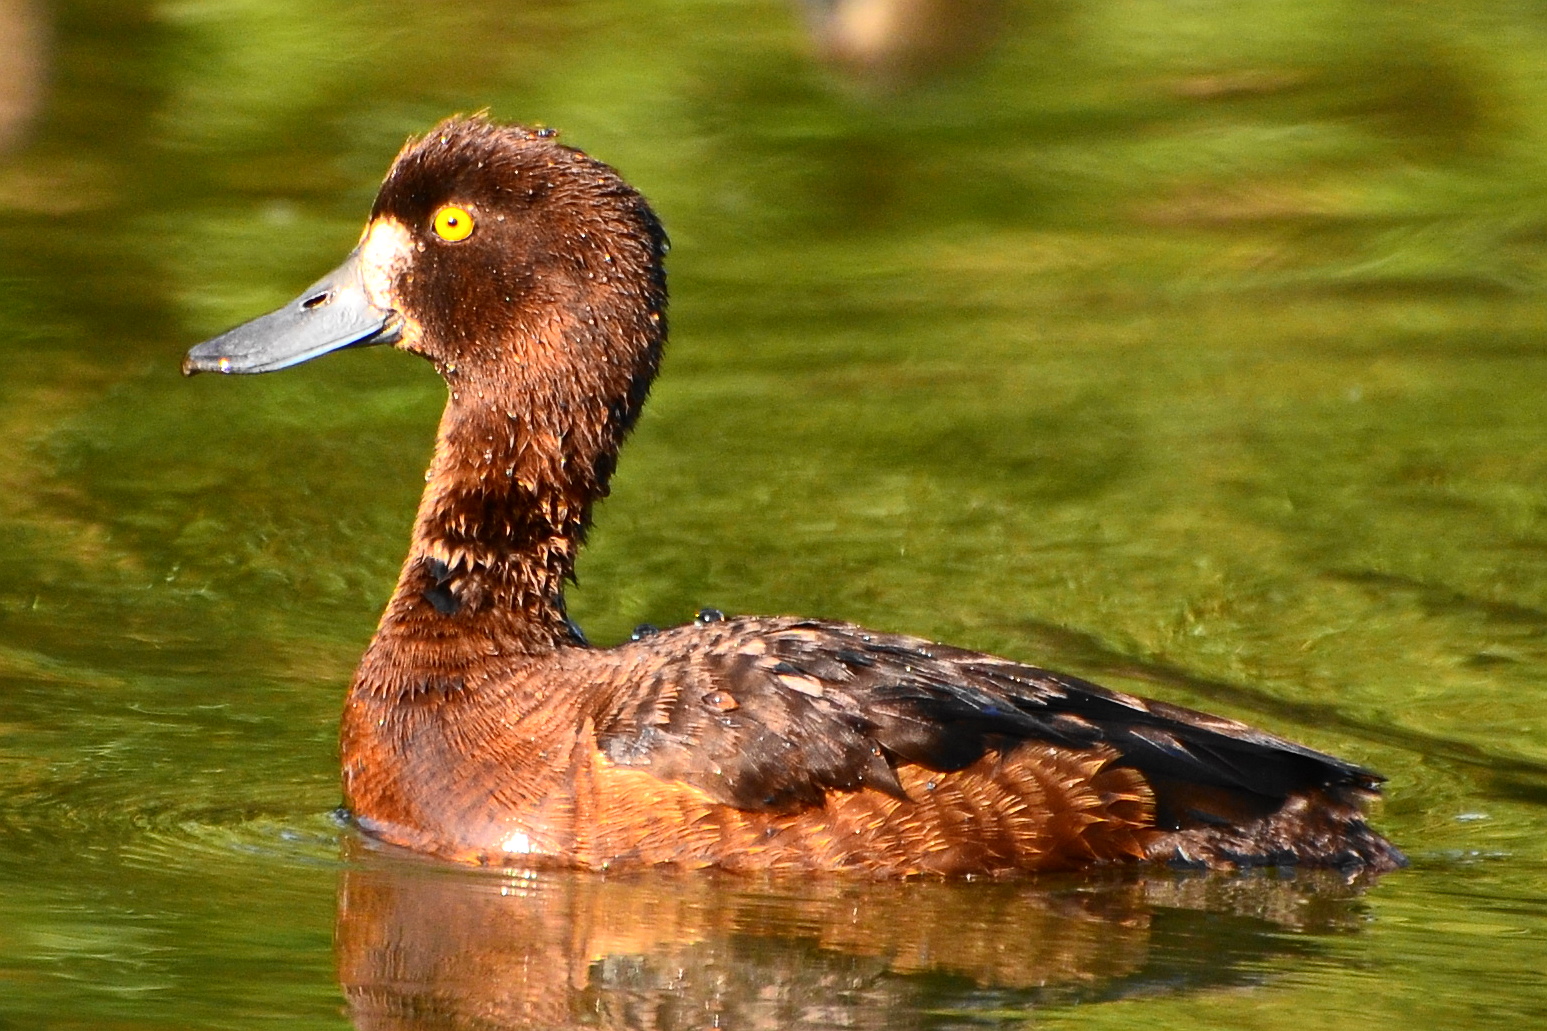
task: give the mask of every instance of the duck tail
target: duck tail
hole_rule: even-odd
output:
[[[1407,856],[1366,823],[1364,807],[1379,791],[1367,786],[1333,785],[1293,791],[1275,811],[1236,826],[1190,825],[1158,837],[1149,846],[1147,859],[1183,868],[1237,868],[1304,865],[1337,869],[1349,874],[1386,872],[1408,866]]]

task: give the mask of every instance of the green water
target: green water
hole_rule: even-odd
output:
[[[0,446],[0,1027],[833,1027],[1482,1028],[1547,1024],[1547,16],[1510,3],[968,1],[866,60],[824,34],[817,10],[784,3],[4,2],[0,14]],[[405,136],[449,112],[489,107],[497,117],[553,124],[643,188],[672,232],[673,338],[666,366],[584,557],[570,609],[596,641],[615,642],[637,622],[680,623],[698,607],[844,618],[990,650],[1249,720],[1380,769],[1391,779],[1378,822],[1415,861],[1372,887],[1321,877],[1062,879],[1025,885],[760,882],[662,876],[613,879],[454,871],[373,854],[337,823],[335,732],[342,691],[395,575],[443,391],[428,367],[388,350],[348,353],[271,378],[181,380],[176,367],[190,343],[287,299],[350,249],[380,175]]]

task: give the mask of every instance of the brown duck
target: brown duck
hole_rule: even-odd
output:
[[[609,649],[591,648],[565,613],[563,594],[597,499],[606,495],[619,447],[643,406],[666,336],[665,235],[646,202],[609,167],[538,132],[477,118],[448,120],[400,152],[379,193],[359,245],[344,263],[290,304],[190,350],[184,372],[266,373],[342,348],[387,343],[430,360],[451,391],[401,577],[348,693],[341,729],[343,797],[363,832],[388,843],[462,862],[561,865],[601,870],[660,864],[740,870],[856,871],[885,876],[1061,870],[1124,862],[1163,862],[1217,868],[1296,863],[1382,871],[1402,864],[1402,854],[1366,825],[1362,810],[1381,778],[1359,767],[1231,720],[1125,694],[1020,663],[837,622],[781,617],[723,617],[715,612]]]

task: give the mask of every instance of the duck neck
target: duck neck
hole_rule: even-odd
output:
[[[585,642],[566,614],[562,587],[571,578],[594,500],[605,494],[621,431],[607,426],[607,413],[584,411],[599,404],[586,399],[533,397],[533,385],[479,377],[442,367],[450,392],[405,563],[372,647],[372,653],[391,652],[391,673],[425,674],[430,666],[461,680],[471,667],[506,656],[536,655]]]

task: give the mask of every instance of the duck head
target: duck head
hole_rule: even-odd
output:
[[[476,117],[450,119],[402,148],[380,190],[359,244],[344,262],[283,307],[192,348],[183,362],[183,372],[254,373],[277,371],[341,349],[387,343],[430,360],[460,398],[465,391],[490,399],[562,402],[566,395],[604,397],[627,429],[655,371],[665,330],[664,232],[643,199],[609,167],[555,140],[552,131],[501,125]]]
[[[562,584],[570,578],[594,502],[606,494],[620,444],[643,404],[665,337],[665,234],[644,200],[609,167],[553,139],[553,134],[471,118],[448,120],[401,150],[381,188],[359,243],[344,263],[283,307],[191,349],[183,372],[257,373],[283,369],[335,350],[384,343],[429,359],[451,388],[404,572],[380,633],[439,635],[443,619],[484,620],[480,635],[528,649],[578,638],[563,613]]]

